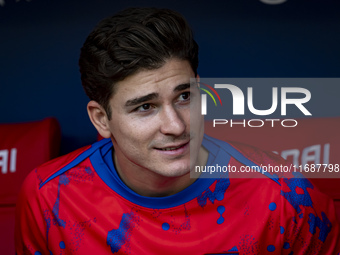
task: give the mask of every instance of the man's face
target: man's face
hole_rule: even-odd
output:
[[[131,76],[116,84],[115,92],[110,101],[110,105],[112,109],[112,118],[109,122],[109,126],[115,151],[115,160],[119,168],[128,171],[132,168],[139,170],[150,171],[155,174],[171,177],[180,176],[188,173],[197,163],[198,155],[201,149],[201,144],[203,136],[203,117],[200,113],[200,94],[197,88],[190,89],[190,78],[196,78],[188,61],[173,59],[167,61],[165,65],[155,70],[143,70]],[[190,108],[197,110],[190,117]]]

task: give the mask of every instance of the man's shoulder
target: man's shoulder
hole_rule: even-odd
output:
[[[67,154],[54,159],[47,162],[41,165],[31,172],[34,172],[37,179],[38,179],[39,185],[41,187],[49,181],[62,174],[70,169],[75,167],[81,163],[85,161],[93,154],[100,150],[103,146],[107,145],[111,145],[111,141],[107,139],[104,139],[91,145],[85,146],[78,149]]]
[[[83,147],[69,153],[65,155],[58,157],[43,164],[36,168],[34,171],[37,175],[40,180],[40,182],[43,182],[51,176],[62,169],[66,167],[71,163],[73,162],[80,156],[91,148],[91,144],[87,146]]]
[[[306,178],[303,174],[296,170],[293,164],[286,160],[276,153],[270,151],[266,151],[250,145],[232,141],[225,141],[206,136],[205,139],[208,139],[210,143],[215,143],[218,147],[219,152],[224,151],[223,155],[231,155],[230,159],[228,163],[233,170],[232,166],[236,166],[234,171],[229,171],[229,178],[244,178],[249,180],[254,178],[253,183],[266,183],[267,187],[273,188],[284,194],[286,190],[282,187],[286,187],[290,191],[295,192],[296,187],[306,191],[305,189],[312,190],[316,193],[320,192],[315,186],[312,181]],[[224,157],[221,157],[220,164]]]
[[[58,171],[59,171],[72,162],[76,159],[92,146],[87,146],[76,150],[72,152],[49,161],[39,166],[29,173],[22,184],[18,199],[18,204],[24,204],[28,201],[28,203],[37,205],[34,207],[38,209],[37,204],[40,196],[43,195],[41,191],[42,191],[41,186],[49,180],[53,180],[57,175]]]
[[[271,151],[267,151],[254,146],[234,141],[226,140],[222,140],[218,139],[205,135],[204,138],[203,144],[211,154],[212,153],[215,155],[221,151],[225,152],[237,160],[244,164],[250,163],[258,165],[269,165],[267,164],[276,165],[283,165],[287,164],[287,161],[279,155]]]

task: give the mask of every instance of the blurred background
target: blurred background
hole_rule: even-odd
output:
[[[196,40],[200,47],[200,60],[199,73],[201,77],[306,77],[332,78],[340,77],[340,1],[300,0],[230,0],[219,1],[215,0],[176,1],[126,0],[122,1],[98,0],[0,0],[0,123],[14,123],[38,120],[48,117],[56,117],[60,124],[62,132],[61,155],[97,140],[97,133],[88,118],[86,110],[88,99],[82,88],[78,68],[79,51],[85,39],[93,28],[101,19],[127,7],[140,6],[164,7],[176,10],[185,16],[193,28]],[[334,103],[333,107],[324,112],[325,116],[340,116],[340,86],[333,86],[322,100]],[[314,108],[324,103],[320,100],[314,100]],[[321,85],[314,93],[326,93]],[[322,110],[312,117],[324,117]]]

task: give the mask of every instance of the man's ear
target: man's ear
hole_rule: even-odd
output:
[[[111,137],[111,133],[109,127],[109,120],[105,110],[104,109],[98,102],[94,101],[90,101],[87,105],[87,109],[89,117],[92,123],[97,130],[100,135],[105,138],[109,138]]]

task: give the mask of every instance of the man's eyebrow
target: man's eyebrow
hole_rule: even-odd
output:
[[[150,93],[150,94],[132,99],[128,100],[125,104],[126,107],[129,107],[142,104],[144,102],[148,102],[146,101],[152,100],[158,97],[160,95],[157,93]],[[174,92],[177,92],[185,90],[189,88],[194,84],[186,83],[185,84],[181,84],[177,86],[174,88]]]
[[[186,84],[181,84],[177,86],[174,88],[174,92],[177,92],[185,90],[189,88],[194,84],[192,83],[184,83]]]
[[[129,100],[125,103],[125,106],[128,107],[141,104],[144,102],[157,98],[159,96],[158,93],[150,93],[150,94],[143,96],[139,97]]]

